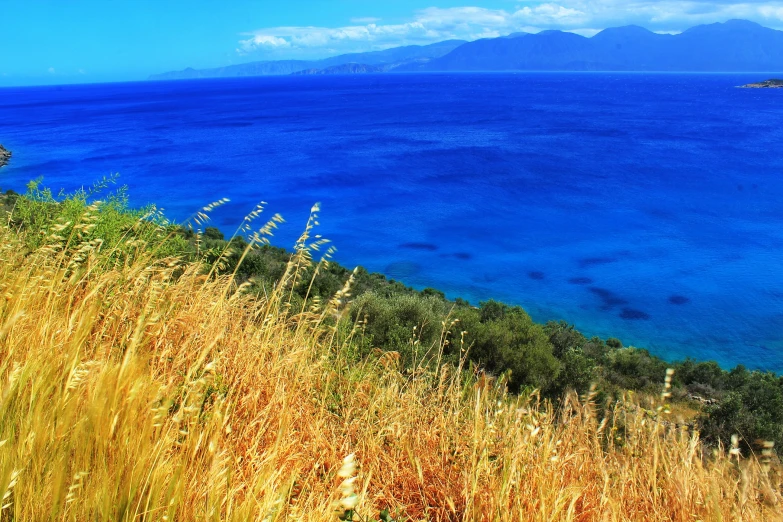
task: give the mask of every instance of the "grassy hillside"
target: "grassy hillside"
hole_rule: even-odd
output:
[[[643,383],[655,402],[640,401],[614,384],[611,392],[589,391],[580,396],[554,384],[568,366],[552,341],[569,332],[533,324],[522,312],[499,304],[458,308],[438,324],[423,323],[406,333],[396,328],[425,302],[434,313],[443,299],[433,291],[426,296],[366,273],[353,273],[311,257],[329,252],[309,223],[293,255],[262,245],[280,221],[276,216],[264,224],[259,209],[243,225],[248,240],[221,241],[217,233],[194,234],[170,225],[155,211],[126,211],[121,195],[91,204],[84,192],[56,204],[50,194],[33,186],[28,197],[3,200],[12,213],[0,226],[0,520],[687,520],[781,520],[782,476],[772,452],[746,457],[739,447],[704,446],[697,429],[676,422],[670,409],[672,375],[664,368],[658,383]],[[529,374],[479,371],[481,359],[470,359],[475,347],[519,347],[504,356]],[[542,385],[564,392],[556,406],[543,398]],[[388,326],[360,311],[393,306],[395,315],[378,312]],[[478,339],[461,325],[460,313],[484,334]],[[638,358],[637,352],[610,346],[621,360]],[[211,205],[194,216],[195,227],[204,226]],[[350,294],[377,301],[357,309]],[[331,297],[320,297],[339,282]],[[375,341],[386,334],[383,350]],[[283,266],[271,260],[287,256]]]

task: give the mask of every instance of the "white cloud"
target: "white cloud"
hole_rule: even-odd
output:
[[[426,44],[449,39],[473,40],[504,35],[514,32],[536,32],[546,29],[559,29],[589,36],[596,34],[602,28],[632,24],[640,25],[660,33],[677,33],[693,25],[723,21],[733,18],[745,18],[773,27],[783,26],[783,0],[747,0],[738,3],[728,0],[713,2],[698,0],[561,0],[557,2],[525,2],[514,10],[490,9],[480,7],[428,8],[416,12],[409,21],[395,24],[380,24],[376,18],[353,18],[352,25],[341,27],[276,27],[259,29],[245,34],[237,50],[241,54],[259,53],[274,58],[285,56],[303,57],[348,52],[378,50],[401,45]]]
[[[48,68],[47,72],[52,75],[56,74],[56,71],[54,67],[49,67],[51,68]]]
[[[779,6],[766,5],[760,7],[759,10],[762,16],[766,18],[778,20],[783,20],[783,7]]]

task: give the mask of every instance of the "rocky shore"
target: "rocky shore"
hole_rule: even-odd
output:
[[[739,87],[742,88],[783,88],[783,79],[771,79],[760,82],[747,84]]]
[[[12,153],[0,144],[0,168],[6,165],[9,161],[12,155]]]

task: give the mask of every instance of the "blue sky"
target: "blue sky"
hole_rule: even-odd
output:
[[[9,85],[136,80],[144,79],[149,74],[188,67],[213,67],[255,60],[322,57],[348,52],[375,50],[406,44],[425,44],[452,38],[471,39],[497,36],[511,32],[556,29],[573,31],[589,36],[606,27],[636,24],[661,32],[677,32],[694,25],[744,17],[770,27],[783,28],[783,1],[753,0],[732,1],[616,0],[489,1],[383,0],[0,0],[0,85]]]

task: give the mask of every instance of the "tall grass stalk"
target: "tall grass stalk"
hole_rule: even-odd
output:
[[[349,286],[321,310],[290,310],[289,291],[324,240],[311,234],[318,218],[313,217],[278,288],[259,298],[240,291],[231,275],[221,276],[165,252],[160,234],[141,235],[130,229],[110,246],[92,233],[102,208],[89,205],[73,223],[52,224],[33,250],[26,235],[42,231],[0,227],[0,521],[161,520],[336,520],[347,508],[355,519],[369,520],[385,509],[396,520],[617,520],[781,520],[781,475],[773,463],[706,451],[697,433],[665,422],[630,402],[612,405],[606,418],[598,418],[592,397],[569,396],[558,410],[532,396],[508,396],[501,381],[430,363],[411,373],[402,372],[396,353],[375,353],[361,361],[343,355],[352,336],[339,334],[340,311],[349,296]],[[119,246],[133,251],[118,257]]]

